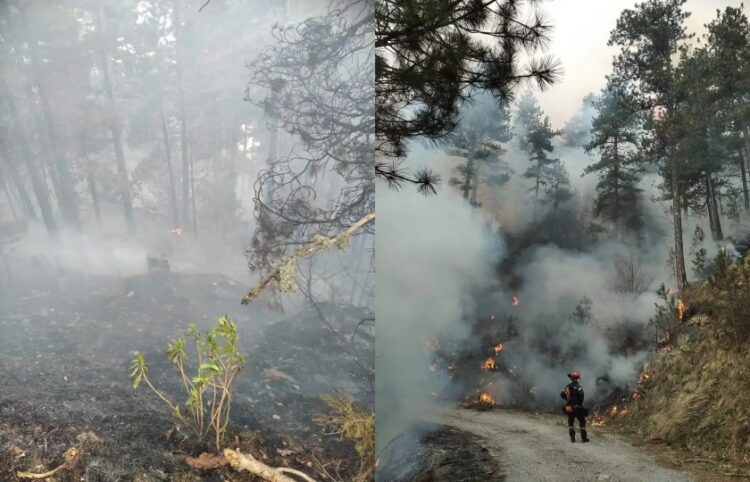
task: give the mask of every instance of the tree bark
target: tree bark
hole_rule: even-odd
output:
[[[198,232],[197,219],[197,214],[195,200],[196,202],[194,190],[195,189],[194,172],[194,163],[193,161],[192,150],[189,156],[190,160],[190,194],[192,214],[193,232],[196,236]]]
[[[470,153],[467,159],[466,169],[464,181],[462,188],[462,192],[464,199],[469,200],[470,196],[474,165],[475,162]]]
[[[674,262],[675,274],[679,292],[684,292],[688,286],[687,276],[685,264],[683,240],[681,193],[679,187],[679,171],[677,161],[673,155],[670,162],[671,166],[671,176],[673,203],[672,209],[673,213],[674,235]]]
[[[716,241],[723,241],[723,234],[715,190],[711,173],[707,173],[705,178],[707,197],[707,206],[709,213],[709,217],[712,234],[712,238]]]
[[[739,154],[738,160],[741,172],[741,179],[743,192],[744,210],[750,210],[750,194],[748,188],[747,171],[747,167],[746,160],[740,147],[738,155]]]
[[[25,214],[29,219],[37,219],[36,212],[19,170],[19,168],[15,161],[11,156],[4,142],[0,140],[0,152],[5,160],[7,170],[14,185]]]
[[[124,216],[129,236],[135,233],[135,226],[132,202],[132,196],[130,182],[128,176],[121,136],[121,129],[115,96],[110,63],[110,55],[105,45],[99,49],[99,54],[104,74],[105,86],[110,104],[111,111],[110,120],[110,128],[114,147],[116,164],[119,178],[119,186]],[[106,26],[103,7],[100,3],[98,11],[98,16],[101,39],[102,43],[106,42]]]
[[[163,100],[163,94],[161,76],[161,57],[157,58],[158,79],[159,81],[158,91],[161,117],[161,123],[164,146],[164,152],[168,175],[169,187],[169,198],[170,202],[172,226],[176,228],[179,224],[179,214],[177,202],[176,187],[171,156],[171,145],[169,137],[169,130],[166,112]]]
[[[6,103],[8,104],[10,112],[12,118],[16,119],[15,125],[17,137],[22,150],[22,156],[24,160],[38,205],[48,233],[54,235],[57,231],[57,224],[53,215],[46,187],[38,171],[33,163],[31,150],[26,132],[13,100],[10,96],[6,96]]]
[[[175,0],[174,6],[177,49],[177,68],[178,82],[179,104],[181,157],[182,165],[182,227],[186,228],[189,222],[190,198],[190,162],[188,154],[187,127],[184,90],[183,63],[185,59],[183,45],[184,41],[181,27],[180,0]]]
[[[101,224],[100,201],[96,185],[93,166],[92,166],[88,157],[86,146],[85,136],[82,135],[80,143],[81,145],[81,154],[84,160],[84,163],[86,167],[86,177],[89,190],[91,196],[97,222],[97,224]]]
[[[619,140],[618,136],[614,136],[613,152],[613,156],[615,183],[614,191],[615,197],[614,205],[615,227],[615,237],[619,237],[619,227],[621,220],[621,210],[620,187],[620,169],[619,146]]]
[[[80,222],[74,188],[67,157],[61,148],[47,93],[47,86],[40,69],[40,63],[37,44],[32,37],[26,10],[21,8],[21,19],[22,27],[29,49],[33,79],[36,86],[41,103],[44,123],[53,154],[57,182],[53,182],[63,218],[66,223],[80,230]]]
[[[0,182],[2,186],[4,192],[14,221],[19,221],[19,215],[15,205],[17,203],[14,199],[13,193],[11,192],[10,183],[8,179],[8,174],[5,172],[6,170],[4,165],[0,163]]]

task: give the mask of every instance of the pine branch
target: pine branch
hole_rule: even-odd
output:
[[[255,299],[274,281],[278,282],[281,292],[293,292],[297,289],[294,283],[294,276],[298,264],[301,260],[321,251],[325,251],[337,247],[342,249],[346,247],[352,234],[375,219],[375,213],[369,213],[333,237],[328,237],[317,235],[312,238],[311,245],[297,248],[292,255],[283,257],[275,269],[263,279],[242,298],[241,304],[246,305]]]

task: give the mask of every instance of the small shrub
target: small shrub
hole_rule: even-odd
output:
[[[677,300],[662,283],[656,293],[662,299],[662,303],[655,303],[656,313],[649,321],[655,326],[655,332],[656,344],[659,345],[659,334],[662,333],[666,335],[680,322],[677,312]]]
[[[612,279],[612,290],[616,293],[626,295],[632,295],[637,296],[649,290],[653,279],[645,272],[641,259],[630,252],[627,256],[617,256],[614,261],[614,273]]]
[[[148,365],[142,353],[138,353],[131,362],[131,376],[134,388],[138,388],[141,382],[145,383],[169,408],[176,421],[183,426],[192,430],[202,443],[211,434],[217,451],[221,449],[221,440],[227,429],[231,407],[233,382],[245,363],[244,357],[238,351],[236,345],[238,335],[236,325],[229,320],[227,316],[222,316],[208,332],[201,332],[193,325],[174,342],[168,344],[167,355],[180,376],[187,398],[182,409],[179,403],[174,403],[161,391],[154,386],[148,376]],[[188,370],[186,344],[194,346],[195,358],[195,374],[188,377]]]
[[[735,263],[730,262],[728,254],[723,250],[712,265],[712,273],[706,282],[705,298],[704,302],[717,311],[720,317],[727,322],[738,342],[744,342],[750,335],[750,258],[745,258]]]

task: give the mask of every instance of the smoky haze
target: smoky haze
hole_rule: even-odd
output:
[[[285,41],[302,39],[326,47],[327,24],[339,27],[372,9],[366,1],[332,2],[325,0],[152,0],[102,1],[76,0],[63,2],[0,2],[0,379],[0,419],[10,435],[1,442],[24,445],[27,427],[47,424],[61,428],[50,440],[49,458],[59,457],[81,431],[90,430],[125,454],[120,461],[103,461],[94,452],[86,464],[104,464],[108,480],[121,480],[153,462],[171,474],[189,470],[183,462],[148,458],[168,451],[164,434],[172,422],[157,398],[142,387],[135,391],[127,367],[137,352],[144,354],[156,383],[171,399],[184,403],[182,391],[164,357],[165,347],[193,324],[208,330],[224,313],[238,325],[240,351],[250,361],[238,379],[231,425],[234,431],[265,430],[269,444],[281,444],[293,427],[308,426],[312,438],[322,430],[310,417],[327,409],[319,397],[342,389],[366,410],[373,404],[370,382],[372,367],[373,233],[356,233],[347,247],[302,261],[296,273],[297,292],[282,295],[270,289],[247,307],[239,302],[275,262],[317,234],[333,235],[349,224],[339,219],[322,232],[316,224],[303,225],[295,235],[259,222],[260,200],[268,194],[259,179],[289,157],[291,169],[301,171],[299,159],[317,157],[303,177],[304,218],[348,208],[351,179],[338,174],[330,159],[313,151],[278,106],[295,108],[299,99],[286,91],[283,98],[257,79],[258,59],[274,61]],[[316,75],[322,89],[351,83],[352,68],[341,61],[321,72],[312,58],[321,51],[302,52],[297,70]],[[316,440],[354,463],[353,448],[330,436]],[[352,47],[358,64],[373,64],[371,51]],[[267,265],[251,266],[255,253],[269,252]],[[349,162],[357,154],[337,146],[336,155]],[[373,192],[371,180],[363,177],[357,189]],[[354,40],[338,37],[335,46],[349,48]],[[371,123],[372,114],[351,117]],[[30,448],[28,463],[40,460]],[[290,81],[275,71],[273,81]],[[308,116],[295,127],[313,123]],[[362,139],[374,134],[361,128]]]
[[[666,205],[660,200],[659,177],[648,171],[640,182],[644,226],[638,239],[606,236],[594,240],[586,231],[597,182],[596,173],[585,174],[583,170],[597,159],[582,148],[587,138],[566,146],[565,135],[555,138],[553,157],[559,158],[570,179],[571,196],[555,213],[550,203],[535,211],[532,180],[523,176],[529,164],[528,155],[519,148],[518,139],[526,133],[514,122],[513,139],[502,144],[500,168],[510,179],[498,186],[482,181],[476,198],[482,207],[474,208],[461,194],[461,187],[449,183],[465,159],[441,146],[414,144],[404,166],[414,170],[429,167],[439,171],[444,182],[434,198],[409,192],[378,190],[379,227],[378,258],[377,310],[378,314],[377,387],[378,446],[386,466],[392,454],[411,448],[431,429],[419,412],[474,399],[482,392],[490,393],[500,405],[559,411],[561,389],[568,381],[567,372],[580,370],[589,408],[626,398],[636,389],[640,372],[660,337],[651,322],[657,304],[664,304],[655,292],[661,283],[674,290],[676,285],[669,261],[672,229]],[[689,242],[697,225],[708,233],[707,218],[691,213],[684,221],[684,237]],[[594,113],[589,105],[582,105],[569,124],[578,124],[587,135]],[[622,274],[616,263],[638,270],[638,288],[621,290]],[[742,233],[746,226],[721,216],[729,234]],[[711,257],[731,243],[704,243]],[[466,113],[488,111],[478,103],[495,101],[486,98],[464,108]],[[483,371],[480,366],[487,356],[493,356],[497,368]],[[502,350],[495,357],[492,347],[502,342]],[[480,167],[480,176],[488,174],[490,167]]]
[[[376,265],[379,281],[376,290],[377,333],[376,350],[376,390],[377,444],[381,451],[393,438],[405,435],[403,442],[413,443],[421,433],[413,423],[415,413],[440,403],[434,395],[449,386],[450,379],[427,370],[432,361],[431,345],[439,338],[445,342],[463,344],[470,341],[469,326],[462,321],[475,316],[475,305],[470,293],[479,286],[493,285],[493,266],[503,255],[503,244],[489,235],[493,230],[494,221],[471,209],[453,190],[443,190],[435,198],[427,198],[411,191],[394,191],[386,189],[378,190],[378,207],[379,219],[376,251],[387,254],[378,256]]]

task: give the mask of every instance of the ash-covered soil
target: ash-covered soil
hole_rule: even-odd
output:
[[[483,438],[475,434],[452,427],[445,426],[423,438],[419,447],[403,451],[390,460],[388,466],[379,471],[377,480],[393,482],[440,482],[444,481],[467,482],[501,482],[506,480],[501,467],[500,460],[487,448]]]
[[[193,323],[206,330],[225,312],[239,325],[240,348],[247,358],[247,366],[236,383],[230,436],[225,445],[249,451],[271,466],[291,466],[324,480],[317,472],[315,461],[339,464],[345,481],[347,472],[356,468],[355,452],[348,442],[324,434],[312,420],[313,414],[327,409],[319,397],[341,388],[372,408],[371,378],[374,361],[372,324],[357,325],[372,314],[358,308],[324,304],[319,306],[329,324],[322,323],[316,310],[282,314],[267,310],[262,299],[246,307],[238,304],[247,287],[221,275],[157,272],[128,277],[98,276],[18,280],[0,296],[0,480],[13,480],[12,470],[42,471],[59,465],[66,447],[84,446],[83,475],[87,481],[226,480],[228,472],[219,471],[197,474],[187,467],[183,457],[207,450],[176,430],[163,404],[144,387],[134,390],[129,379],[129,361],[137,350],[143,352],[150,365],[150,378],[176,401],[185,401],[173,369],[164,356],[165,345]],[[254,480],[233,472],[230,480]]]

